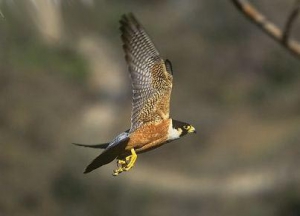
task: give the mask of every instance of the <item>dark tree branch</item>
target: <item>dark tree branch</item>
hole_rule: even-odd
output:
[[[283,43],[287,44],[292,30],[292,26],[294,22],[295,21],[297,16],[298,16],[300,7],[300,1],[298,0],[296,0],[294,7],[288,18],[285,26],[282,41],[283,39]]]
[[[300,43],[292,39],[290,39],[290,34],[292,27],[292,25],[294,21],[298,14],[300,8],[300,4],[298,0],[297,1],[294,8],[287,21],[284,31],[283,31],[270,21],[251,4],[246,0],[232,0],[233,3],[243,14],[268,35],[272,38],[279,43],[290,52],[298,58],[300,58]]]

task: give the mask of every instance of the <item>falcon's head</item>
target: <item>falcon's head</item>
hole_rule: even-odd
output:
[[[196,133],[196,131],[194,127],[188,123],[183,122],[175,120],[172,119],[172,123],[169,128],[169,130],[168,139],[171,140],[177,139],[189,133]]]

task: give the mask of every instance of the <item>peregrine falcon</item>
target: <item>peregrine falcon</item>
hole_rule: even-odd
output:
[[[88,173],[96,169],[117,159],[117,169],[113,170],[113,175],[116,176],[124,171],[128,171],[134,166],[138,154],[154,149],[179,138],[189,133],[196,133],[195,127],[187,123],[175,120],[169,117],[170,107],[170,99],[172,88],[173,72],[171,62],[163,59],[142,26],[132,13],[122,16],[120,23],[121,37],[132,85],[132,102],[131,125],[130,129],[118,135],[112,142],[102,144],[90,145],[74,143],[79,146],[104,149],[105,150],[87,166],[84,173]]]

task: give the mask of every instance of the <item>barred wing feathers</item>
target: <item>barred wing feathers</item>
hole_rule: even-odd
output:
[[[131,124],[130,132],[132,132],[144,124],[161,121],[169,118],[170,99],[172,87],[172,76],[169,67],[170,64],[168,60],[167,68],[164,60],[160,57],[158,52],[151,40],[141,25],[133,15],[133,14],[123,15],[123,16],[120,22],[122,27],[120,27],[122,34],[123,48],[125,52],[125,57],[127,62],[132,83],[133,99],[132,105]]]

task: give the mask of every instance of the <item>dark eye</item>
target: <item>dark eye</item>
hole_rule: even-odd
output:
[[[185,125],[182,127],[186,130],[189,130],[191,126],[189,125]]]

